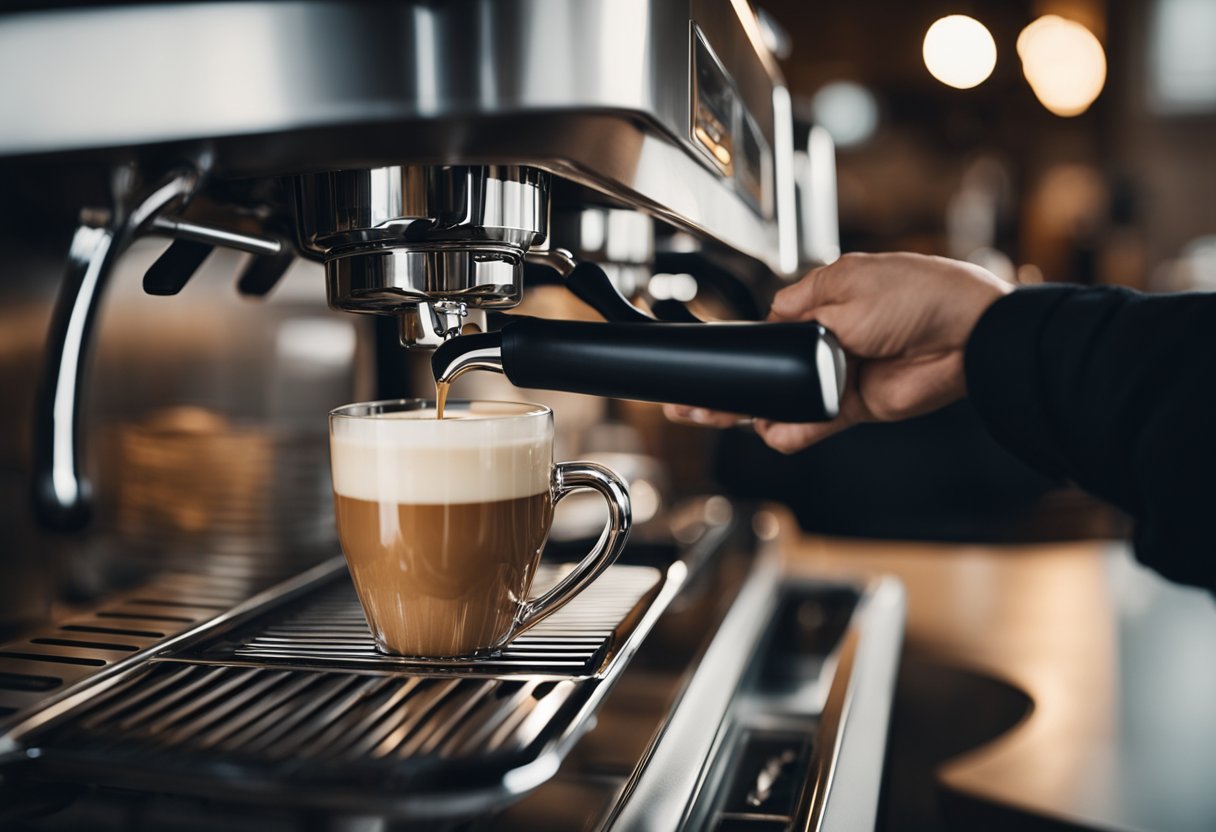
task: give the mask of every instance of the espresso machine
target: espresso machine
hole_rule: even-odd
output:
[[[488,369],[522,386],[711,407],[794,422],[835,417],[847,374],[843,352],[823,326],[757,323],[770,292],[838,254],[831,141],[817,128],[797,129],[768,35],[773,23],[742,0],[455,0],[451,2],[214,2],[64,5],[0,14],[0,77],[23,80],[0,88],[0,173],[11,265],[0,292],[23,310],[45,303],[38,361],[17,361],[31,414],[10,465],[29,479],[28,516],[4,521],[19,533],[3,562],[26,563],[47,540],[90,541],[105,483],[90,476],[95,439],[86,428],[91,365],[112,284],[133,270],[148,301],[205,312],[190,293],[226,262],[244,299],[265,304],[309,280],[344,323],[366,315],[346,359],[363,380],[399,375],[403,355],[422,352],[440,382]],[[31,829],[250,826],[691,829],[872,828],[904,605],[894,581],[792,581],[782,576],[773,514],[708,494],[673,505],[637,528],[626,554],[581,598],[497,655],[442,668],[376,653],[333,542],[299,558],[259,558],[258,546],[192,549],[190,558],[143,565],[92,597],[54,606],[0,648],[0,819]],[[686,305],[645,294],[655,275],[678,275],[732,297],[740,323],[705,322]],[[585,323],[511,315],[531,284],[565,287],[605,320]],[[298,327],[299,355],[321,362],[337,339],[320,324]],[[201,474],[152,491],[172,503],[203,487]],[[290,530],[317,516],[298,505],[280,522]],[[57,288],[53,306],[22,269]],[[271,480],[292,456],[268,453]],[[244,460],[256,445],[234,443],[225,452]],[[304,372],[282,391],[316,385]],[[233,492],[231,476],[211,490]]]

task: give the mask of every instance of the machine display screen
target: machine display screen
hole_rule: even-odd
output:
[[[724,175],[731,176],[734,168],[734,127],[740,106],[734,89],[724,71],[698,32],[694,38],[695,90],[692,134],[694,139]]]
[[[736,188],[758,213],[766,217],[772,214],[768,170],[770,149],[754,119],[743,105],[732,81],[698,29],[694,28],[694,82],[691,133],[691,139],[722,175],[733,180]]]

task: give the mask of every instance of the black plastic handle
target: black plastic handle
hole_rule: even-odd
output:
[[[650,306],[656,318],[661,321],[676,323],[701,323],[702,321],[695,315],[680,301],[668,298],[654,301]]]
[[[578,264],[566,278],[566,286],[575,296],[598,312],[608,321],[618,323],[653,323],[654,319],[644,313],[625,298],[598,264],[586,261]]]
[[[172,296],[178,294],[212,252],[214,248],[211,244],[184,239],[173,241],[168,247],[146,272],[143,281],[143,288],[147,294],[157,296]]]
[[[525,318],[505,326],[500,333],[502,369],[510,381],[518,386],[695,406],[790,422],[827,421],[836,417],[844,384],[845,358],[832,334],[816,322],[789,324],[604,324]]]

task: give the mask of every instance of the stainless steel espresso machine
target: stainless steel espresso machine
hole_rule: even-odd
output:
[[[19,576],[57,547],[78,550],[70,570],[83,570],[112,479],[122,484],[128,529],[188,528],[197,533],[186,555],[158,560],[157,536],[118,576],[26,620],[0,648],[0,824],[24,828],[227,828],[714,829],[872,828],[904,605],[895,582],[794,582],[782,576],[772,515],[710,495],[672,504],[636,529],[626,555],[586,594],[495,656],[444,667],[377,654],[331,536],[297,536],[326,515],[302,497],[287,502],[269,529],[243,520],[266,490],[309,479],[317,437],[285,441],[215,423],[215,415],[178,408],[117,437],[116,477],[93,477],[104,443],[88,428],[95,352],[123,336],[106,319],[138,307],[130,324],[174,314],[162,339],[109,364],[114,385],[144,352],[189,355],[178,343],[236,342],[234,398],[280,407],[350,381],[350,394],[401,374],[403,352],[433,349],[436,378],[490,368],[523,385],[656,401],[672,400],[790,419],[832,418],[844,385],[844,355],[823,327],[706,323],[681,303],[645,293],[653,274],[718,286],[744,310],[806,268],[837,256],[831,147],[819,131],[799,132],[761,18],[744,0],[453,0],[449,2],[218,2],[60,6],[0,14],[0,176],[7,266],[0,299],[40,344],[35,359],[9,341],[2,371],[31,415],[8,421],[15,437],[0,463],[29,483],[0,557]],[[584,324],[509,316],[533,283],[567,288],[607,321]],[[331,310],[370,314],[371,328],[337,312],[275,313],[275,300],[322,284]],[[236,276],[241,325],[194,292],[220,269]],[[292,360],[265,377],[258,371],[258,316],[289,319],[272,340]],[[556,540],[545,557],[556,565],[570,553]],[[36,579],[20,578],[12,596],[32,595]],[[168,388],[129,382],[142,397]]]

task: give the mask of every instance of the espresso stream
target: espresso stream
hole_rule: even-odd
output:
[[[444,416],[446,402],[450,389],[450,382],[440,381],[436,381],[436,418],[442,420]]]

